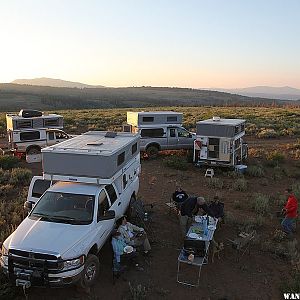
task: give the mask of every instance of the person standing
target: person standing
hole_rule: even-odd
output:
[[[289,188],[285,190],[285,194],[289,197],[286,204],[282,211],[285,215],[285,217],[282,222],[281,224],[283,229],[285,233],[290,234],[291,234],[295,227],[295,224],[297,216],[298,207],[298,203],[297,199],[290,188]]]
[[[202,209],[207,215],[212,216],[213,216],[213,214],[203,197],[190,197],[184,201],[181,206],[180,211],[179,217],[180,219],[180,223],[181,229],[183,236],[185,236],[189,225],[191,224],[193,216],[194,215],[198,214],[199,210]]]

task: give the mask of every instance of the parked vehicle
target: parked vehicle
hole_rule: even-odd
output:
[[[248,152],[247,144],[243,140],[245,133],[245,120],[239,119],[223,119],[218,117],[214,117],[210,119],[197,122],[196,128],[197,132],[196,140],[194,142],[194,162],[199,165],[211,165],[233,167],[242,163],[247,158]]]
[[[188,131],[182,125],[182,113],[180,113],[169,111],[158,111],[156,112],[127,112],[127,125],[123,126],[124,131],[139,133],[141,137],[140,142],[140,149],[148,154],[149,157],[155,157],[160,150],[170,150],[193,149],[193,145],[195,137],[195,134]]]
[[[1,266],[5,274],[18,286],[28,287],[33,286],[59,286],[78,283],[85,287],[94,284],[99,272],[99,267],[98,253],[105,242],[110,236],[115,224],[115,220],[124,214],[130,202],[134,200],[137,195],[139,187],[140,160],[139,145],[139,136],[127,133],[88,132],[82,135],[56,145],[42,149],[44,178],[34,177],[29,189],[27,200],[25,206],[30,210],[29,214],[12,234],[3,242],[0,261]]]
[[[21,110],[19,114],[10,113],[6,114],[8,145],[9,150],[18,155],[26,154],[31,155],[40,153],[42,148],[48,146],[52,145],[65,140],[69,138],[69,135],[62,131],[63,127],[63,116],[55,114],[43,115],[42,112],[29,110]]]

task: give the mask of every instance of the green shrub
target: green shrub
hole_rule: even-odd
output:
[[[30,170],[21,168],[16,168],[11,171],[10,183],[14,185],[20,185],[18,184],[25,185],[29,184],[32,176],[32,174]]]
[[[6,184],[4,185],[0,185],[0,197],[6,197],[8,195],[14,190],[14,186],[10,184]]]
[[[246,173],[247,174],[252,177],[263,177],[264,175],[264,171],[262,167],[263,166],[256,165],[252,165],[247,168]]]
[[[241,178],[237,179],[237,180],[233,182],[232,187],[234,190],[239,191],[246,191],[247,189],[247,182],[244,178]]]
[[[292,186],[292,190],[299,202],[300,200],[300,182],[296,183],[295,182]]]
[[[263,129],[261,130],[260,130],[258,134],[257,133],[258,138],[273,138],[278,137],[279,134],[273,129]]]
[[[210,188],[221,189],[224,187],[224,183],[223,180],[222,180],[218,178],[212,177],[214,178],[208,178],[207,181],[208,185]]]
[[[5,170],[14,168],[18,165],[19,161],[19,159],[18,158],[14,156],[4,155],[5,156],[0,156],[0,168],[6,169]]]
[[[233,203],[234,210],[235,209],[241,209],[242,205],[241,207],[241,202],[239,200],[235,200]]]
[[[265,215],[269,210],[269,203],[270,201],[269,196],[267,196],[262,194],[256,193],[258,194],[255,194],[253,199],[252,202],[252,207],[255,211],[257,213],[261,215]]]
[[[3,184],[8,182],[10,178],[10,172],[6,170],[4,170],[0,168],[0,184]]]
[[[274,161],[278,163],[284,161],[285,157],[282,153],[276,150],[274,151],[269,152],[271,153],[267,153],[266,158],[266,159],[270,161]]]
[[[164,165],[170,168],[172,168],[178,170],[187,170],[188,168],[188,164],[185,157],[179,156],[174,156],[176,155],[168,157],[165,159],[164,160]]]
[[[286,278],[282,284],[281,283],[280,289],[282,293],[299,293],[300,289],[300,272],[298,271],[299,272],[295,272],[292,274],[292,278],[290,280],[286,280]]]
[[[129,286],[131,295],[131,299],[134,300],[139,300],[146,299],[147,294],[147,290],[146,287],[140,284],[139,284],[136,286],[132,286],[130,282],[129,281]]]

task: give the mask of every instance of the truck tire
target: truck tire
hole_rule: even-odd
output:
[[[86,288],[91,286],[94,285],[97,278],[99,274],[99,260],[97,256],[93,254],[88,254],[84,267],[84,269],[82,273],[82,276],[80,281],[80,285],[82,288]]]
[[[31,147],[27,149],[26,153],[29,155],[33,155],[40,154],[41,152],[41,148],[37,146],[33,146],[35,147]]]
[[[153,146],[149,146],[146,151],[147,154],[150,159],[155,158],[158,156],[159,148],[157,146],[151,145]]]

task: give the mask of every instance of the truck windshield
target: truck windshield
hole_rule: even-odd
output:
[[[62,223],[75,224],[90,224],[93,219],[94,204],[95,200],[95,196],[91,195],[73,194],[68,193],[52,192],[49,191],[45,193],[34,207],[29,216],[29,218],[35,219],[40,218],[45,221]]]

